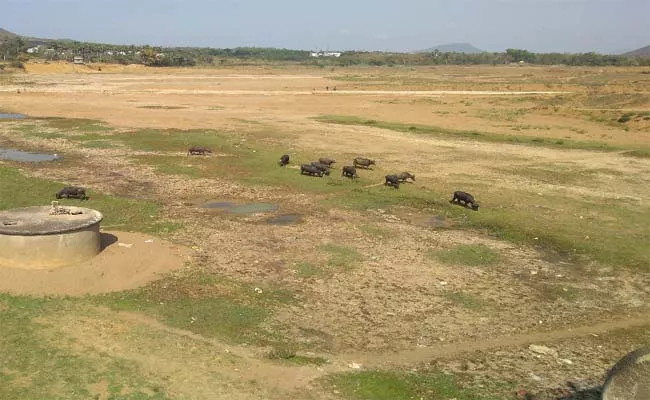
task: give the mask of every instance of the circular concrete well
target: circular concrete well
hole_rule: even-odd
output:
[[[646,400],[650,399],[650,346],[638,349],[626,355],[614,365],[608,374],[604,385],[602,397],[603,400]]]
[[[87,208],[70,206],[62,207],[53,204],[52,206],[41,206],[21,208],[4,211],[0,211],[0,267],[8,267],[28,269],[46,269],[60,267],[84,261],[98,254],[101,250],[100,223],[103,217],[100,212]]]

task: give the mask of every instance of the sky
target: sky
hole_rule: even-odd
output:
[[[22,35],[46,38],[63,38],[100,43],[170,46],[198,46],[228,48],[241,46],[274,47],[309,50],[352,50],[415,51],[441,44],[467,42],[486,51],[502,51],[507,48],[521,48],[539,52],[589,52],[614,53],[650,45],[650,0],[233,0],[0,0],[0,27]]]

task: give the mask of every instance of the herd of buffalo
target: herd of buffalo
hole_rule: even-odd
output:
[[[321,177],[330,175],[330,170],[336,161],[330,158],[319,158],[319,161],[314,161],[309,164],[300,164],[300,173],[304,175]],[[357,168],[367,169],[371,169],[371,166],[376,165],[375,160],[362,157],[358,157],[353,159],[352,165],[342,167],[342,176],[352,179],[358,178],[357,172]],[[459,204],[477,211],[479,209],[479,205],[469,193],[461,191],[455,191],[453,197],[450,203]],[[400,184],[408,180],[415,181],[415,175],[408,172],[400,172],[402,173],[386,175],[384,184],[399,189]],[[279,161],[279,165],[283,167],[289,164],[290,158],[288,154],[283,154]]]
[[[336,161],[330,158],[319,158],[319,161],[314,161],[309,164],[301,164],[300,169],[301,175],[323,177],[323,175],[329,176],[333,165]],[[352,165],[342,167],[342,176],[352,179],[358,178],[357,172],[357,168],[365,169],[369,169],[376,164],[374,160],[362,157],[358,157],[353,160]],[[54,195],[57,199],[68,198],[88,199],[85,189],[81,187],[71,186],[66,186]],[[479,206],[471,194],[461,191],[456,191],[449,203],[459,204],[477,211]],[[408,172],[404,172],[397,174],[386,175],[384,184],[399,189],[400,184],[409,181],[407,180],[415,181],[415,175]],[[209,148],[195,146],[188,149],[188,155],[207,155],[213,153]],[[288,154],[283,154],[279,161],[279,165],[283,167],[289,164],[290,158]]]

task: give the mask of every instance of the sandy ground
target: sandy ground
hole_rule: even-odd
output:
[[[190,259],[191,251],[157,238],[135,233],[119,232],[102,232],[103,250],[99,255],[79,265],[73,265],[50,270],[27,270],[15,268],[0,268],[0,291],[14,294],[43,296],[44,295],[67,295],[76,296],[120,291],[137,288],[162,277],[163,275],[183,268]]]

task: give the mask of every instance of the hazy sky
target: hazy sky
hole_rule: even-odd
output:
[[[325,0],[20,0],[0,0],[0,27],[22,35],[52,38],[68,38],[83,41],[126,44],[181,45],[220,47],[250,46],[342,50],[353,49],[411,51],[447,43],[468,42],[484,50],[500,51],[510,47],[541,51],[580,52],[587,51],[610,52],[650,45],[650,0]]]

